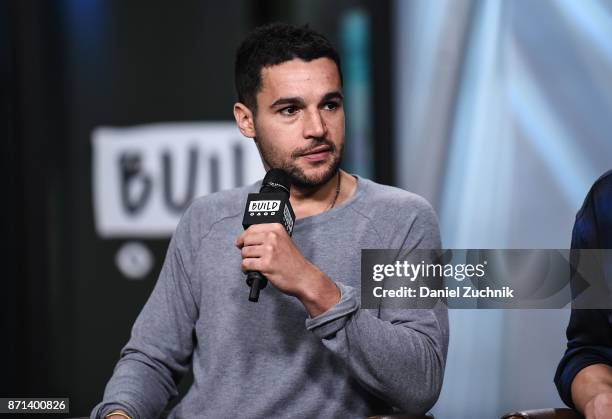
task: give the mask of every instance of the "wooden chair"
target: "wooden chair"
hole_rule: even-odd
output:
[[[500,419],[584,419],[582,415],[571,409],[565,408],[550,408],[548,409],[542,409],[519,411],[506,414]]]

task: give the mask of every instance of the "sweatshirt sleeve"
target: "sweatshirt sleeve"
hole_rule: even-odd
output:
[[[192,256],[189,250],[189,238],[187,222],[189,210],[182,219],[170,243],[162,269],[153,291],[134,324],[129,341],[121,351],[119,360],[105,389],[103,401],[96,406],[91,413],[91,419],[102,418],[112,410],[122,409],[135,419],[158,417],[169,401],[178,394],[176,384],[188,369],[194,345],[193,334],[198,312],[194,290],[190,281],[190,273]]]
[[[306,327],[322,340],[324,345],[344,361],[355,378],[369,391],[404,412],[422,414],[429,410],[438,398],[442,384],[447,353],[449,333],[448,326],[448,314],[446,309],[390,309],[370,310],[360,309],[360,299],[358,290],[337,281],[341,294],[341,299],[334,307],[316,317],[306,319]],[[415,248],[440,249],[440,239],[437,218],[428,203],[417,215],[401,245],[408,253]]]

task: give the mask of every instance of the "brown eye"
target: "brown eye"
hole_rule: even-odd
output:
[[[287,116],[291,116],[296,114],[298,110],[297,107],[291,106],[287,107],[286,107],[280,110],[280,113]]]
[[[339,108],[340,107],[339,103],[335,102],[327,102],[326,104],[325,102],[324,109],[327,110],[334,110]]]

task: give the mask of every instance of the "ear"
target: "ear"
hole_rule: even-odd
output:
[[[245,104],[238,102],[234,104],[233,111],[236,122],[239,129],[244,136],[250,138],[255,138],[256,134],[255,130],[254,117],[253,113]]]

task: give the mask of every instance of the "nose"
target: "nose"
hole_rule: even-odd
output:
[[[304,138],[323,138],[327,133],[327,128],[324,120],[321,114],[319,108],[306,113],[305,117],[304,126]]]

